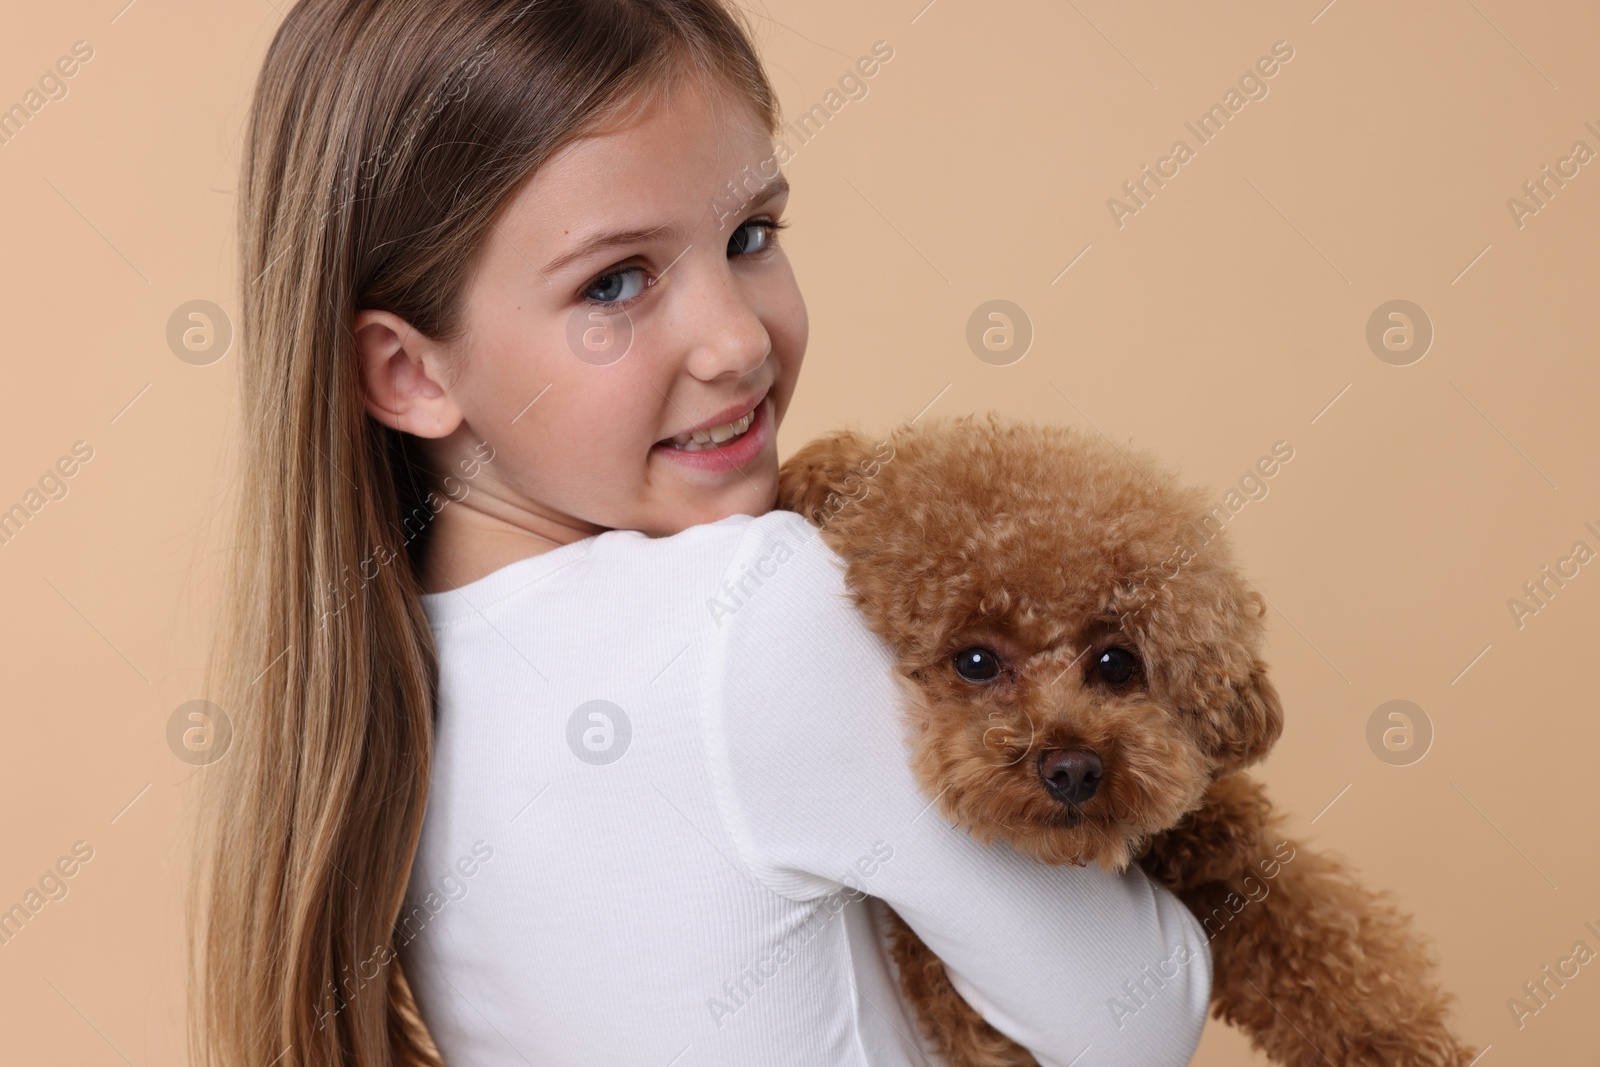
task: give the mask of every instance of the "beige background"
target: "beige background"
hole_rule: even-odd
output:
[[[1600,963],[1589,965],[1519,1031],[1506,1001],[1600,923],[1595,650],[1600,564],[1589,564],[1518,630],[1506,601],[1600,525],[1595,321],[1600,163],[1590,163],[1519,229],[1505,202],[1600,125],[1600,16],[1590,4],[1308,2],[1188,4],[902,2],[767,0],[760,41],[790,116],[810,108],[880,38],[895,56],[795,157],[789,250],[812,316],[809,361],[783,433],[782,452],[842,422],[873,429],[921,412],[991,410],[1095,428],[1161,451],[1220,494],[1279,439],[1296,455],[1229,527],[1248,570],[1274,606],[1270,658],[1290,718],[1264,773],[1296,832],[1355,861],[1372,884],[1393,888],[1437,946],[1464,1036],[1491,1047],[1483,1065],[1595,1063],[1600,1054]],[[235,308],[232,217],[241,125],[257,63],[282,12],[271,1],[104,0],[88,5],[11,5],[0,41],[0,105],[19,99],[78,39],[95,55],[0,153],[6,382],[0,393],[0,510],[16,502],[80,439],[95,454],[0,554],[5,660],[0,907],[16,901],[78,840],[95,855],[0,954],[0,1030],[7,1063],[182,1063],[179,898],[193,772],[167,749],[165,725],[176,706],[198,695],[234,445],[236,353],[208,367],[179,362],[163,338],[172,309],[197,297]],[[1105,202],[1176,139],[1279,39],[1295,54],[1230,124],[1119,230]],[[1021,305],[1037,331],[1030,352],[1007,367],[980,362],[964,341],[968,315],[995,297]],[[1421,305],[1437,333],[1424,359],[1403,368],[1379,361],[1364,340],[1368,315],[1396,297]],[[1434,725],[1432,750],[1410,767],[1384,764],[1365,741],[1368,716],[1389,699],[1416,701]],[[1250,1063],[1243,1039],[1213,1023],[1195,1062]]]

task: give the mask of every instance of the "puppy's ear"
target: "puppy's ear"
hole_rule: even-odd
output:
[[[798,512],[814,525],[823,526],[840,513],[848,502],[862,497],[865,483],[876,475],[881,457],[867,437],[848,429],[830,433],[806,443],[780,467],[776,508]]]
[[[1255,658],[1248,678],[1241,686],[1235,685],[1228,706],[1223,709],[1215,726],[1215,752],[1220,764],[1218,777],[1251,765],[1264,757],[1280,736],[1282,728],[1282,712],[1279,696],[1266,671],[1266,664]]]

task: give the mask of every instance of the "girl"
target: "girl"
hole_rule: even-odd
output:
[[[941,823],[910,778],[888,652],[849,606],[838,563],[799,515],[775,511],[778,430],[792,396],[808,336],[805,309],[777,236],[788,192],[774,149],[777,104],[742,24],[716,0],[301,0],[275,34],[255,92],[241,180],[243,458],[232,615],[222,634],[218,697],[237,719],[236,753],[209,782],[212,856],[199,887],[196,1062],[230,1067],[458,1064],[913,1064],[923,1053],[897,997],[870,896],[889,902],[941,957],[965,999],[1046,1065],[1186,1063],[1204,1022],[1211,969],[1198,923],[1140,875],[1040,866]]]

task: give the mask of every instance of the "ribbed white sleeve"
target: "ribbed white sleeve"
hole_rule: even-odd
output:
[[[910,777],[889,653],[846,598],[841,563],[798,515],[779,512],[735,516],[663,537],[614,530],[512,563],[457,590],[424,596],[441,667],[433,767],[424,822],[397,942],[424,1019],[452,1067],[600,1064],[692,1067],[936,1067],[905,1014],[882,946],[880,897],[894,906],[947,962],[966,999],[1050,1067],[1183,1064],[1205,1020],[1210,961],[1199,928],[1171,896],[1138,875],[1042,866],[1002,848],[984,848],[944,824]],[[343,998],[375,994],[376,956],[339,978]]]
[[[1189,1063],[1205,1022],[1212,966],[1203,929],[1175,897],[1133,868],[1119,876],[1091,868],[1042,865],[1004,846],[983,847],[945,822],[912,777],[900,713],[907,698],[894,679],[890,649],[870,630],[847,596],[843,563],[799,515],[776,511],[749,522],[707,610],[712,618],[701,657],[701,714],[718,810],[745,866],[775,893],[803,902],[852,886],[888,902],[944,961],[959,992],[997,1028],[1032,1052],[1044,1067],[1159,1067]]]

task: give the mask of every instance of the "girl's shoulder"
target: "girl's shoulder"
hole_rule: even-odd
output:
[[[759,516],[736,514],[659,537],[636,530],[609,530],[506,565],[474,581],[448,591],[421,595],[421,602],[433,628],[437,631],[527,606],[556,604],[574,598],[600,600],[637,611],[650,604],[666,606],[679,593],[697,602],[738,599],[760,579],[803,552],[826,551],[814,527],[796,512],[773,510]]]

